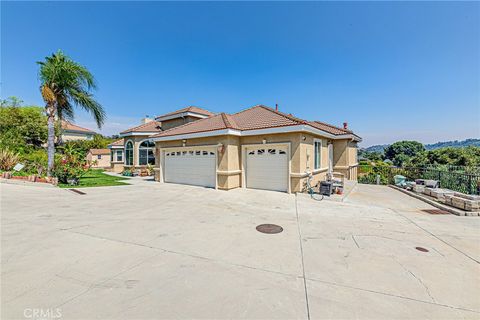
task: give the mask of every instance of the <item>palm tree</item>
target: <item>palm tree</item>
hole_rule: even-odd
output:
[[[96,88],[95,80],[91,73],[83,66],[72,60],[60,50],[50,56],[46,57],[44,62],[37,62],[40,66],[39,76],[41,83],[40,89],[42,97],[46,104],[45,108],[48,121],[48,176],[51,176],[52,170],[54,165],[55,141],[55,119],[64,120],[73,120],[74,116],[74,106],[79,107],[91,113],[96,122],[99,129],[104,122],[106,115],[102,107],[94,98],[90,91]]]

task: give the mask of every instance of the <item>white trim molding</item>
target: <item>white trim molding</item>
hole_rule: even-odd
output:
[[[219,175],[223,175],[228,176],[241,174],[242,172],[242,170],[233,170],[231,171],[217,171],[218,176]]]
[[[160,133],[160,131],[151,131],[149,132],[132,132],[120,133],[119,136],[120,137],[139,136],[149,136]]]
[[[205,137],[226,135],[245,136],[272,134],[281,133],[302,132],[314,134],[335,140],[342,139],[350,139],[361,142],[360,138],[352,134],[334,135],[304,124],[305,125],[300,125],[286,126],[271,128],[251,130],[243,130],[243,131],[232,129],[225,129],[210,131],[177,135],[160,137],[153,137],[152,141],[167,141],[188,139]]]
[[[160,116],[155,118],[156,121],[165,121],[178,118],[183,118],[189,116],[203,119],[204,118],[208,118],[209,116],[195,112],[187,111],[188,112],[177,113],[170,115],[164,116]]]

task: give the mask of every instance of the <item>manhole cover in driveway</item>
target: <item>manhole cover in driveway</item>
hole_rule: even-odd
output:
[[[421,247],[416,247],[415,249],[422,252],[429,252],[429,250],[425,248]]]
[[[279,233],[283,231],[283,229],[281,226],[273,224],[261,224],[256,227],[256,230],[263,233],[270,234],[274,234]]]

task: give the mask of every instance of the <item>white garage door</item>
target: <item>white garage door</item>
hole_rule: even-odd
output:
[[[216,183],[216,159],[215,154],[212,150],[196,149],[187,149],[189,150],[172,151],[165,152],[165,174],[164,181],[174,183],[194,185],[209,187],[215,187]]]
[[[261,147],[259,148],[247,148],[246,153],[246,186],[249,188],[282,191],[288,192],[288,160],[286,147]]]

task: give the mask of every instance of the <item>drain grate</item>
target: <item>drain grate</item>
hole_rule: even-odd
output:
[[[436,209],[422,209],[421,211],[431,214],[436,214],[434,215],[441,214],[450,214],[450,212],[444,210]]]
[[[283,231],[283,229],[281,226],[273,224],[261,224],[256,227],[256,230],[262,233],[270,234],[274,234],[279,233]]]
[[[71,191],[81,195],[85,195],[86,193],[81,191],[77,189],[68,189]]]
[[[429,252],[429,250],[425,248],[421,247],[416,247],[415,249],[422,252]]]

